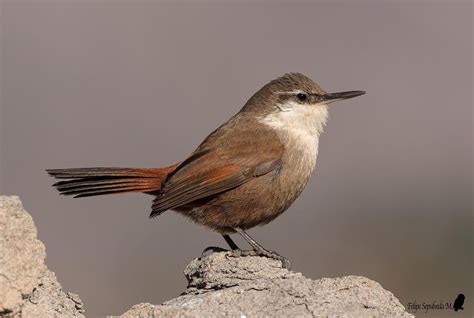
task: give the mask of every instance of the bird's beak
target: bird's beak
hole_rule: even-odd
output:
[[[325,102],[327,104],[337,101],[353,98],[362,95],[366,93],[365,91],[347,91],[343,92],[329,93],[328,94],[321,96],[321,102]]]

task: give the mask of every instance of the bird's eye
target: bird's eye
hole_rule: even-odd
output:
[[[307,100],[307,95],[303,93],[298,93],[296,96],[299,101],[303,102]]]

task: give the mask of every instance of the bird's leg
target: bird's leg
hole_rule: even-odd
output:
[[[283,268],[290,269],[291,267],[290,261],[284,257],[273,251],[267,250],[246,233],[243,229],[239,228],[234,228],[234,230],[242,236],[249,244],[253,249],[253,251],[239,251],[241,256],[262,256],[278,260],[282,262]]]
[[[231,238],[228,234],[224,234],[222,235],[225,240],[231,249],[232,250],[238,250],[240,249],[236,244]]]
[[[210,246],[203,250],[201,257],[207,256],[206,255],[206,253],[210,251],[212,252],[210,253],[219,252],[229,251],[225,249],[220,247],[212,246]],[[222,234],[223,237],[231,249],[232,250],[241,250],[231,238],[228,234]]]

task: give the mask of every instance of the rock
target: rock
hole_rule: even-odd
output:
[[[23,208],[20,199],[14,196],[0,196],[0,316],[15,317],[83,317],[83,304],[77,295],[63,291],[53,272],[49,271],[44,262],[46,256],[45,247],[37,238],[37,232],[31,216]]]
[[[190,261],[184,272],[188,282],[187,288],[183,294],[160,305],[154,305],[146,303],[134,306],[121,317],[212,317],[221,316],[244,317],[260,316],[309,317],[319,316],[342,317],[411,317],[393,294],[383,289],[379,283],[363,277],[353,276],[312,280],[299,273],[282,268],[281,262],[263,257],[248,256],[244,257],[236,257],[232,252],[220,252]],[[37,238],[37,233],[31,216],[24,210],[18,197],[0,196],[0,317],[84,317],[84,308],[79,296],[64,291],[53,273],[46,267],[44,261],[46,256],[45,247]]]
[[[221,316],[244,317],[266,316],[299,317],[412,317],[392,293],[383,289],[379,283],[361,276],[349,276],[338,278],[325,278],[314,280],[305,277],[301,274],[282,268],[281,262],[263,257],[235,257],[229,252],[219,252],[202,258],[194,259],[185,269],[185,275],[188,280],[188,287],[182,295],[161,305],[143,304],[135,305],[120,317],[212,317]]]

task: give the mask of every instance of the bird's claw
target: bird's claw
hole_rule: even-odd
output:
[[[201,254],[201,258],[209,255],[213,253],[222,252],[226,252],[230,250],[228,250],[220,247],[214,246],[209,246],[203,250]]]

